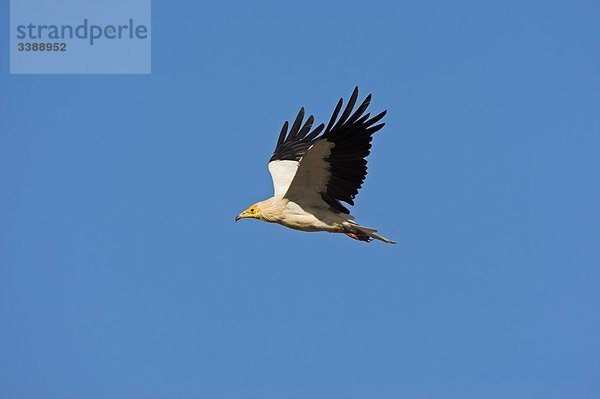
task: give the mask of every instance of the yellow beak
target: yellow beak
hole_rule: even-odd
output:
[[[240,220],[240,219],[249,218],[257,218],[258,216],[257,212],[255,212],[252,208],[248,208],[237,216],[235,219],[236,222]],[[252,209],[252,213],[251,211]]]
[[[238,215],[235,219],[236,222],[240,220],[240,219],[252,217],[252,215],[246,210]]]

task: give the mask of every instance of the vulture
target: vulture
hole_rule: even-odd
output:
[[[304,122],[305,110],[301,108],[290,129],[287,120],[283,125],[274,151],[268,165],[274,188],[274,195],[270,198],[252,205],[236,217],[236,222],[241,219],[249,218],[282,225],[289,228],[309,232],[324,231],[334,233],[342,233],[358,241],[369,242],[374,239],[393,244],[396,243],[377,234],[377,230],[359,225],[343,203],[354,206],[354,200],[367,175],[367,156],[370,154],[372,135],[385,126],[381,121],[386,114],[385,110],[374,116],[366,112],[371,100],[370,93],[354,111],[358,96],[358,87],[355,87],[346,106],[341,114],[343,99],[339,100],[327,125],[321,124],[312,130],[314,119],[311,114]]]

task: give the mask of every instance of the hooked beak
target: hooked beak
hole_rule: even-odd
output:
[[[245,210],[236,217],[235,220],[236,222],[240,220],[240,219],[251,218],[256,218],[256,214],[254,211],[246,210]]]

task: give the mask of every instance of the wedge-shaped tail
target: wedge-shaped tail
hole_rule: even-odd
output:
[[[346,227],[347,231],[348,230],[346,234],[360,241],[364,241],[369,242],[374,239],[379,240],[386,243],[393,244],[398,244],[390,239],[384,237],[377,234],[377,230],[359,225],[353,222]]]

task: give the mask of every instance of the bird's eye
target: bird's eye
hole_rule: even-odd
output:
[[[254,209],[250,209],[250,213],[254,213],[256,211]]]

